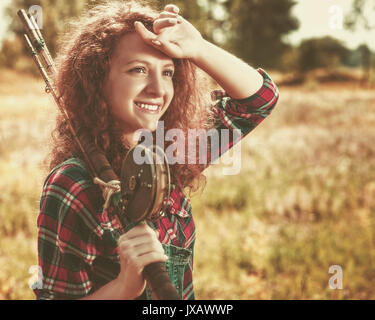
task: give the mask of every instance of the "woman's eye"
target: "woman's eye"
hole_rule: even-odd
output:
[[[144,72],[145,74],[146,70],[144,67],[136,67],[132,69],[131,72],[135,72],[139,73],[143,72],[142,73]]]
[[[172,70],[166,70],[164,71],[167,76],[172,77],[173,77],[174,73],[174,71]]]
[[[147,73],[147,71],[145,67],[136,67],[132,69],[131,68],[130,72],[141,73]],[[163,75],[165,75],[169,77],[173,77],[174,73],[174,70],[170,69],[163,71]]]

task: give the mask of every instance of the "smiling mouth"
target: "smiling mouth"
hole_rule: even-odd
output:
[[[152,113],[156,114],[160,112],[162,108],[160,104],[147,104],[139,102],[134,102],[137,107],[142,111],[148,113]]]

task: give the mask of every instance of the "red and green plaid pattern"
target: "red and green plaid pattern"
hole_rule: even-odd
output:
[[[111,217],[110,212],[103,212],[103,200],[100,188],[92,182],[92,179],[83,162],[76,158],[71,158],[54,169],[45,180],[40,203],[40,212],[37,219],[38,231],[38,260],[43,273],[43,288],[34,290],[37,299],[76,299],[92,293],[108,282],[116,278],[120,270],[119,259],[117,252],[117,240],[120,235],[119,228]],[[168,207],[163,218],[150,225],[160,231],[159,239],[171,255],[180,254],[182,259],[188,259],[180,275],[182,286],[180,292],[183,299],[194,299],[194,293],[192,276],[193,266],[193,253],[195,238],[195,228],[190,201],[178,187],[173,186]],[[217,128],[240,129],[242,138],[255,128],[273,109],[279,97],[278,89],[264,70],[257,69],[265,80],[260,90],[249,98],[239,100],[231,98],[222,91],[212,92],[213,110],[217,117]],[[228,145],[220,145],[217,154],[220,156],[239,141],[230,140]]]

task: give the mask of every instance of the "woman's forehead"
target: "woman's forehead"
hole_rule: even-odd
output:
[[[137,33],[130,33],[125,35],[121,38],[117,44],[113,53],[112,58],[115,63],[119,63],[123,65],[128,64],[135,61],[140,61],[152,63],[173,64],[173,59],[160,51],[147,44]]]

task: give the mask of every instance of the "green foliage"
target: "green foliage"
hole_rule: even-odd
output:
[[[298,64],[299,52],[298,48],[293,46],[290,46],[285,49],[284,53],[280,56],[279,61],[279,65],[277,69],[284,72],[289,72],[292,70],[297,70],[298,68]]]
[[[359,51],[361,58],[361,65],[365,68],[369,68],[371,64],[371,51],[366,44],[362,44],[356,49]]]
[[[346,15],[345,20],[345,27],[350,30],[354,31],[358,26],[363,26],[365,29],[370,30],[375,28],[375,22],[374,15],[370,11],[375,9],[375,0],[353,0],[352,4],[352,8],[350,12]]]
[[[347,58],[344,63],[346,65],[350,67],[357,67],[362,65],[362,54],[360,48],[358,47],[350,52]]]
[[[363,27],[365,29],[370,31],[375,29],[375,21],[374,17],[375,7],[375,0],[353,0],[352,4],[352,8],[350,12],[346,15],[344,25],[345,23],[345,28],[353,32],[359,27]],[[361,44],[353,54],[352,59],[348,62],[353,64],[353,59],[360,57],[360,64],[363,69],[363,82],[373,84],[375,83],[375,59],[366,44]],[[372,41],[371,37],[369,36],[367,41]]]
[[[255,66],[276,67],[280,67],[280,58],[288,47],[283,41],[282,37],[292,31],[297,30],[299,23],[295,17],[291,16],[291,9],[297,2],[290,0],[280,0],[276,1],[270,0],[264,0],[260,1],[256,0],[245,1],[239,0],[228,0],[225,4],[229,11],[231,24],[229,43],[235,54]]]
[[[291,0],[265,0],[261,1],[253,0],[249,1],[239,0],[196,0],[192,1],[178,0],[147,0],[146,2],[161,10],[167,3],[174,3],[180,7],[181,14],[197,28],[205,39],[218,44],[230,50],[241,58],[258,66],[273,67],[281,65],[279,59],[288,47],[282,40],[282,36],[298,28],[298,22],[295,18],[290,16],[290,12],[295,2]],[[79,15],[85,8],[101,1],[99,0],[78,0],[74,1],[50,0],[13,0],[7,10],[7,14],[12,18],[8,33],[13,33],[20,38],[23,33],[22,26],[16,14],[19,9],[29,10],[32,5],[38,5],[42,8],[43,20],[43,34],[53,57],[58,49],[59,36],[65,31],[66,21]],[[22,52],[16,55],[15,59],[27,54],[25,46]],[[4,54],[9,58],[9,50]]]
[[[366,56],[365,48],[355,50],[351,52],[338,41],[333,38],[308,39],[302,42],[298,49],[284,43],[283,37],[298,28],[299,24],[298,20],[291,15],[291,10],[296,2],[292,0],[280,0],[276,2],[272,0],[223,0],[196,0],[192,1],[176,0],[148,0],[144,3],[149,3],[159,10],[163,9],[166,4],[173,3],[180,7],[181,14],[193,24],[202,34],[204,38],[219,45],[232,52],[255,67],[260,66],[267,68],[277,68],[283,71],[294,70],[306,71],[317,68],[330,68],[341,64],[359,66],[358,59],[362,59],[360,63],[364,67],[369,65],[369,55]],[[41,5],[43,16],[43,28],[42,32],[53,56],[58,48],[59,37],[65,30],[66,22],[80,14],[87,7],[100,2],[100,0],[80,0],[68,2],[59,0],[13,0],[7,10],[7,14],[13,18],[9,30],[9,34],[13,33],[18,37],[14,40],[5,40],[0,58],[0,64],[10,67],[14,67],[20,57],[25,56],[29,57],[24,45],[21,46],[23,30],[20,22],[16,14],[17,10],[22,8],[27,11],[33,5]],[[363,12],[364,1],[356,1],[357,12]],[[23,68],[31,69],[24,64],[18,64]]]
[[[2,48],[0,54],[0,65],[4,66],[8,68],[14,68],[20,55],[22,54],[23,50],[23,44],[18,37],[13,39],[7,39],[3,40],[2,44]]]
[[[349,50],[338,40],[334,38],[330,37],[323,37],[321,38],[315,38],[304,40],[301,43],[298,49],[299,53],[298,66],[299,71],[303,71],[302,72],[319,68],[329,68],[336,67],[342,64],[348,56]]]
[[[64,32],[66,19],[73,18],[81,13],[85,5],[93,1],[87,0],[77,0],[68,2],[59,0],[12,0],[6,12],[12,19],[9,27],[10,33],[14,33],[17,37],[22,38],[24,32],[22,23],[20,21],[17,15],[17,11],[20,9],[24,9],[28,13],[32,13],[29,11],[32,6],[36,5],[42,7],[42,33],[53,57],[56,52],[58,45],[59,35]],[[27,54],[27,50],[25,46],[23,54]]]

